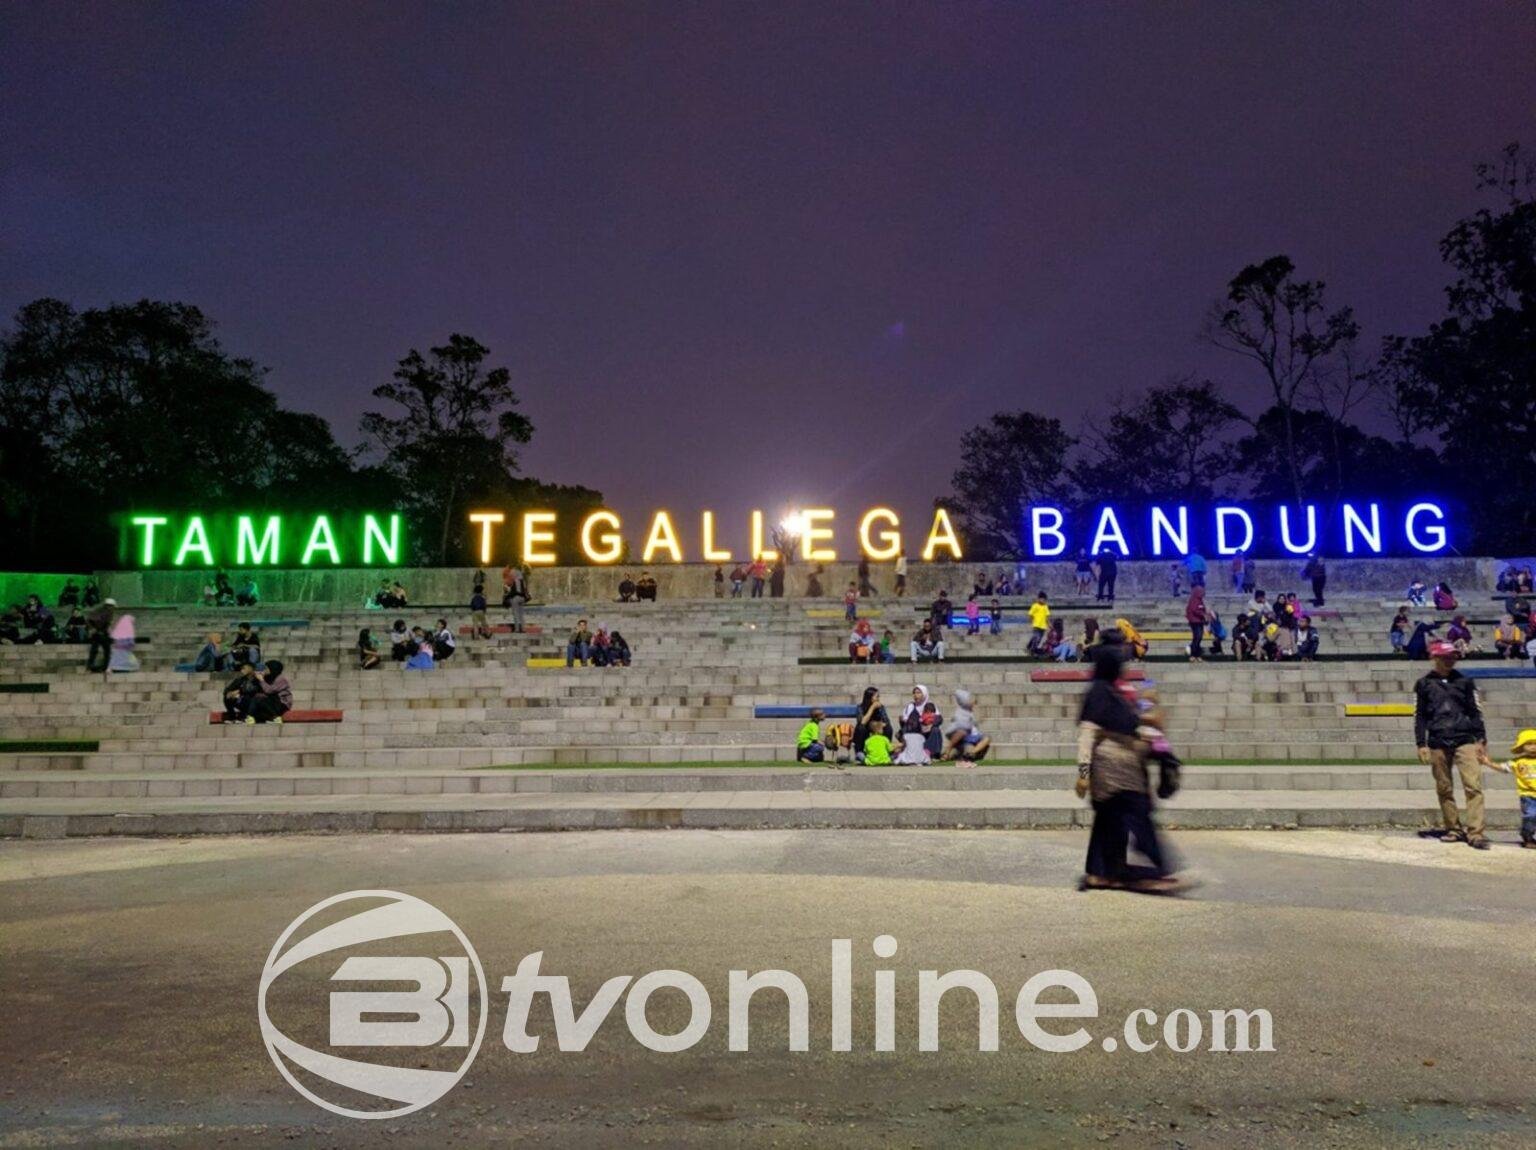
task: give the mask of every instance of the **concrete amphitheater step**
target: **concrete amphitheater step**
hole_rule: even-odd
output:
[[[69,799],[20,799],[7,801],[0,813],[0,837],[232,834],[320,831],[543,831],[669,828],[974,828],[1019,829],[1089,825],[1092,813],[1069,792],[998,790],[882,792],[710,792],[654,791],[579,794],[419,795]],[[1365,791],[1189,792],[1163,807],[1162,822],[1172,828],[1421,827],[1434,825],[1437,815],[1431,796]],[[1489,796],[1489,828],[1503,832],[1519,824],[1512,792]]]
[[[80,772],[20,772],[0,777],[0,812],[10,799],[278,797],[315,795],[444,794],[481,795],[522,793],[755,792],[1065,791],[1076,772],[1068,765],[969,768],[943,764],[922,768],[785,766],[697,768],[688,767],[537,770],[415,769],[371,770],[342,768],[295,770]],[[1182,775],[1185,792],[1362,791],[1428,792],[1428,774],[1421,765],[1348,767],[1300,765],[1275,767],[1187,767]],[[1514,788],[1505,776],[1495,775],[1487,780],[1490,793]]]

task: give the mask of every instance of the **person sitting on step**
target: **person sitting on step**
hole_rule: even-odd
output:
[[[243,723],[250,712],[250,708],[258,689],[255,667],[249,663],[240,664],[236,677],[225,684],[223,695],[225,721],[232,723]]]
[[[825,749],[820,737],[820,724],[825,718],[825,711],[820,708],[814,708],[810,711],[808,720],[801,728],[797,736],[796,753],[796,761],[813,762],[822,762],[825,757]]]
[[[446,619],[441,618],[437,619],[437,628],[431,640],[434,658],[435,662],[443,662],[451,658],[456,650],[456,640],[452,631],[449,627]]]
[[[257,689],[245,718],[246,724],[263,723],[282,723],[284,715],[292,709],[293,698],[290,683],[283,673],[283,664],[277,660],[268,660],[264,674],[256,676]]]
[[[409,629],[403,619],[396,619],[393,624],[388,636],[391,647],[391,657],[394,662],[404,662],[412,655],[412,637]]]
[[[364,627],[360,630],[357,642],[357,651],[360,669],[375,669],[380,665],[381,655],[371,634],[371,628]]]
[[[193,668],[195,672],[223,672],[229,661],[222,647],[222,634],[218,632],[209,632],[206,641],[194,661]]]
[[[568,639],[566,650],[566,667],[573,667],[578,660],[582,666],[588,666],[592,637],[586,619],[580,619]]]
[[[243,621],[237,624],[237,632],[231,641],[229,655],[235,665],[250,663],[258,667],[262,666],[260,634],[254,630],[248,621]]]

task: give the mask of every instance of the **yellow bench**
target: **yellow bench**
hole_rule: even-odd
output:
[[[1192,637],[1189,631],[1148,631],[1141,633],[1143,639],[1148,641],[1169,640],[1180,640],[1188,643]]]
[[[526,666],[530,668],[563,668],[567,665],[565,659],[560,657],[536,657],[526,659]]]
[[[845,618],[845,609],[807,608],[806,615],[810,618],[832,619],[833,618]],[[867,610],[860,609],[857,616],[866,618],[875,617],[880,617],[882,612],[879,608]]]
[[[1415,705],[1411,703],[1345,703],[1345,715],[1351,717],[1376,716],[1413,716],[1415,712]]]

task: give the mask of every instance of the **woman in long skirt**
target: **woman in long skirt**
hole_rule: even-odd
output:
[[[1127,889],[1150,893],[1175,893],[1181,886],[1172,875],[1173,862],[1163,846],[1154,823],[1147,762],[1149,746],[1137,731],[1141,724],[1136,706],[1121,680],[1126,655],[1118,644],[1107,644],[1095,650],[1093,677],[1080,709],[1078,796],[1091,795],[1094,817],[1081,889]],[[1127,856],[1132,843],[1148,864],[1130,864]]]
[[[135,642],[135,620],[131,614],[124,614],[117,619],[111,630],[112,647],[107,671],[111,673],[123,673],[136,672],[139,668],[139,660],[134,652]]]

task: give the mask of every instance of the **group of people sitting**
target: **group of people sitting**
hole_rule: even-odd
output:
[[[587,619],[581,619],[570,634],[566,647],[566,666],[571,667],[579,663],[583,666],[605,667],[616,666],[629,667],[631,660],[631,650],[628,643],[616,629],[610,632],[600,626],[596,632],[590,631]]]
[[[370,597],[367,606],[384,609],[399,610],[408,606],[408,593],[399,580],[384,580]]]
[[[428,629],[418,625],[408,627],[404,619],[396,618],[387,636],[391,661],[403,664],[406,670],[433,670],[439,664],[453,657],[457,648],[457,640],[446,618],[438,618],[434,628]],[[375,669],[382,663],[382,652],[369,627],[360,629],[356,647],[357,663],[362,670]]]
[[[867,765],[925,765],[933,761],[954,761],[969,767],[985,758],[992,745],[976,721],[974,695],[963,687],[954,692],[955,712],[948,724],[923,684],[913,687],[911,699],[904,705],[898,725],[894,727],[875,687],[867,687],[859,704],[857,720],[852,723],[833,723],[822,729],[827,714],[823,708],[813,708],[797,735],[796,760],[837,767],[850,762]]]
[[[619,600],[626,603],[630,602],[657,601],[657,580],[647,572],[642,572],[637,581],[627,573],[618,585]]]
[[[291,684],[284,674],[284,664],[273,658],[260,669],[250,661],[239,664],[237,676],[226,684],[223,693],[225,723],[282,723],[284,715],[292,709],[293,699]]]
[[[1530,595],[1536,592],[1536,585],[1533,585],[1533,574],[1530,566],[1522,566],[1517,569],[1511,563],[1503,569],[1497,577],[1495,591],[1505,593]]]
[[[203,606],[238,606],[247,607],[257,605],[260,599],[259,587],[254,575],[247,575],[238,590],[233,586],[229,577],[223,570],[217,571],[212,582],[204,584],[201,595]]]
[[[194,670],[200,672],[220,672],[249,664],[259,671],[264,668],[261,650],[261,636],[247,620],[237,624],[237,629],[226,650],[223,633],[215,631],[207,634],[205,643],[196,656],[193,665]]]
[[[1451,645],[1459,658],[1482,653],[1485,649],[1478,644],[1465,614],[1457,613],[1448,624],[1441,620],[1410,620],[1410,605],[1404,604],[1397,611],[1390,626],[1389,639],[1394,653],[1421,660],[1431,658],[1431,644],[1438,639]],[[1532,653],[1530,641],[1532,622],[1530,616],[1521,617],[1505,613],[1493,628],[1490,638],[1492,653],[1503,659],[1522,659]],[[1445,631],[1443,637],[1435,634],[1443,627]]]
[[[1319,629],[1294,592],[1278,594],[1271,604],[1262,590],[1255,590],[1252,598],[1235,619],[1231,634],[1234,657],[1240,661],[1252,660],[1274,662],[1288,660],[1311,661],[1318,655],[1321,639]],[[1213,652],[1220,654],[1221,642],[1217,638]]]

